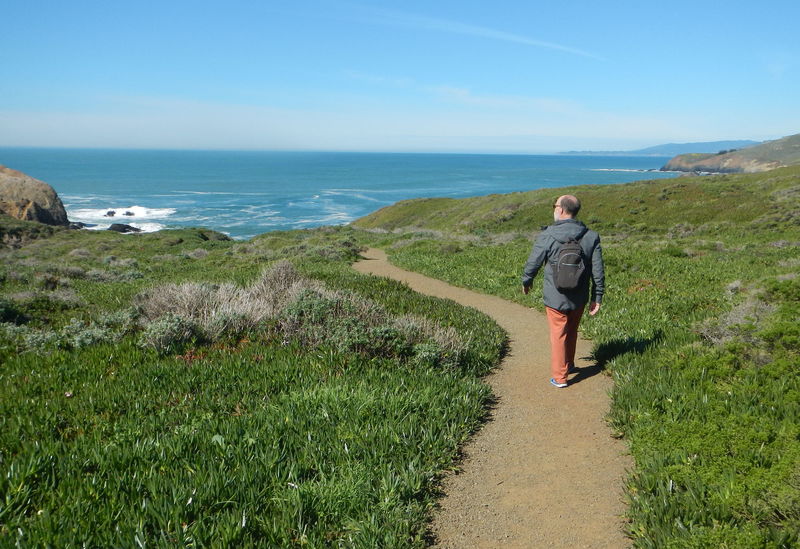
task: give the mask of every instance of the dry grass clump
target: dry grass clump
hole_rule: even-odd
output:
[[[72,279],[82,279],[86,278],[86,270],[78,266],[64,266],[56,268],[54,272],[64,277]]]
[[[188,321],[196,327],[196,335],[213,341],[225,335],[237,334],[257,327],[266,320],[276,318],[290,300],[304,287],[313,287],[318,284],[303,279],[290,263],[283,261],[266,270],[251,286],[243,288],[231,283],[215,284],[192,282],[180,284],[168,284],[153,288],[135,297],[135,304],[144,323],[152,323],[168,316]]]
[[[177,255],[169,254],[158,254],[153,256],[152,256],[151,260],[160,262],[175,261],[183,258]]]
[[[186,253],[186,257],[193,259],[203,259],[207,257],[209,253],[206,249],[198,248],[197,249],[190,251]]]
[[[111,273],[107,271],[100,269],[90,269],[86,274],[86,278],[91,281],[98,282],[106,282],[114,280],[115,276]]]
[[[85,259],[93,257],[90,251],[84,248],[77,248],[70,251],[67,255],[72,257],[83,258]]]
[[[134,268],[138,267],[138,261],[133,258],[119,258],[113,255],[111,255],[103,258],[102,262],[107,265],[114,268]]]
[[[695,329],[703,338],[716,345],[721,345],[736,340],[754,343],[758,341],[758,337],[755,332],[757,327],[775,311],[775,306],[766,302],[757,295],[749,295],[742,302],[735,306],[727,313],[716,319],[711,318],[699,324]],[[741,282],[735,281],[725,288],[729,295],[735,294],[742,291]]]
[[[80,307],[84,305],[83,301],[71,288],[59,288],[52,291],[27,291],[15,293],[7,296],[8,298],[25,308],[45,310],[51,309],[56,310],[72,309]]]
[[[409,316],[396,317],[374,302],[356,294],[330,290],[320,283],[301,276],[289,261],[282,261],[265,270],[250,286],[242,287],[230,283],[216,284],[192,282],[180,284],[168,284],[148,290],[135,298],[135,304],[143,324],[142,344],[167,353],[192,340],[214,341],[268,326],[287,342],[293,341],[305,347],[329,346],[370,356],[401,357],[432,365],[457,365],[466,353],[466,346],[453,328],[444,328],[426,319]]]

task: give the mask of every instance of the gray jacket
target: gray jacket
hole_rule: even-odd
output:
[[[601,303],[604,292],[604,267],[599,234],[589,229],[581,222],[575,219],[562,219],[544,229],[537,237],[523,271],[522,284],[526,288],[531,286],[533,279],[544,264],[545,268],[543,292],[544,305],[560,311],[568,311],[581,308],[591,301]],[[577,239],[583,232],[580,242],[586,262],[586,270],[584,274],[584,281],[579,288],[565,293],[556,288],[553,278],[553,265],[562,242],[573,238]]]

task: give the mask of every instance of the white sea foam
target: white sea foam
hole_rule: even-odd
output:
[[[137,223],[134,222],[125,224],[138,229],[142,232],[155,232],[164,229],[166,226],[159,223]],[[85,228],[89,230],[107,230],[111,225],[111,223],[99,223],[97,224],[88,224]]]
[[[648,172],[659,171],[652,169],[634,169],[612,168],[596,168],[594,169],[588,169],[588,171],[611,172],[625,172],[644,173]]]
[[[174,190],[170,196],[191,195],[205,196],[208,195],[219,195],[224,196],[228,195],[239,196],[265,196],[271,193],[259,192],[250,192],[228,191],[202,191],[180,190]]]
[[[124,222],[133,226],[135,222],[148,219],[162,219],[170,216],[176,213],[175,208],[150,208],[136,205],[128,207],[112,207],[100,209],[93,209],[85,208],[71,209],[67,208],[67,215],[72,220],[87,223],[91,223],[100,222],[105,223],[112,219],[116,222]]]

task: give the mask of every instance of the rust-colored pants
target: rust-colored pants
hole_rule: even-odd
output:
[[[572,311],[562,312],[546,306],[546,312],[549,326],[551,349],[551,374],[557,383],[567,383],[567,371],[570,363],[574,363],[578,329],[579,324],[584,311],[584,307]]]

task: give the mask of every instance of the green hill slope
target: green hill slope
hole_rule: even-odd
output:
[[[635,547],[797,547],[800,542],[800,279],[800,166],[756,174],[738,174],[528,192],[460,200],[430,199],[404,202],[361,219],[355,225],[368,229],[374,243],[386,247],[394,264],[460,285],[528,305],[541,306],[541,277],[534,283],[532,299],[520,292],[520,273],[531,247],[531,234],[551,220],[553,198],[569,191],[583,200],[582,219],[601,233],[607,278],[603,309],[598,316],[585,318],[580,329],[592,339],[594,359],[615,378],[609,421],[628,440],[636,465],[627,482],[629,532]]]
[[[668,171],[707,172],[728,173],[748,173],[768,171],[776,168],[800,164],[800,133],[758,145],[739,150],[714,154],[687,154],[679,155],[670,160],[662,169]]]
[[[793,189],[800,174],[800,166],[772,171],[767,178],[764,174],[733,174],[708,177],[665,179],[604,186],[591,185],[558,189],[544,189],[525,192],[460,199],[430,198],[403,201],[372,213],[354,222],[353,226],[366,229],[407,232],[419,229],[444,231],[452,234],[499,233],[528,233],[535,228],[550,223],[552,214],[550,207],[556,197],[567,192],[577,194],[587,206],[583,214],[586,221],[603,230],[629,230],[630,226],[649,233],[663,232],[677,224],[700,225],[714,223],[733,223],[737,225],[774,218],[777,214],[774,205],[782,212],[781,216],[796,221],[800,213],[790,207],[797,204]]]

